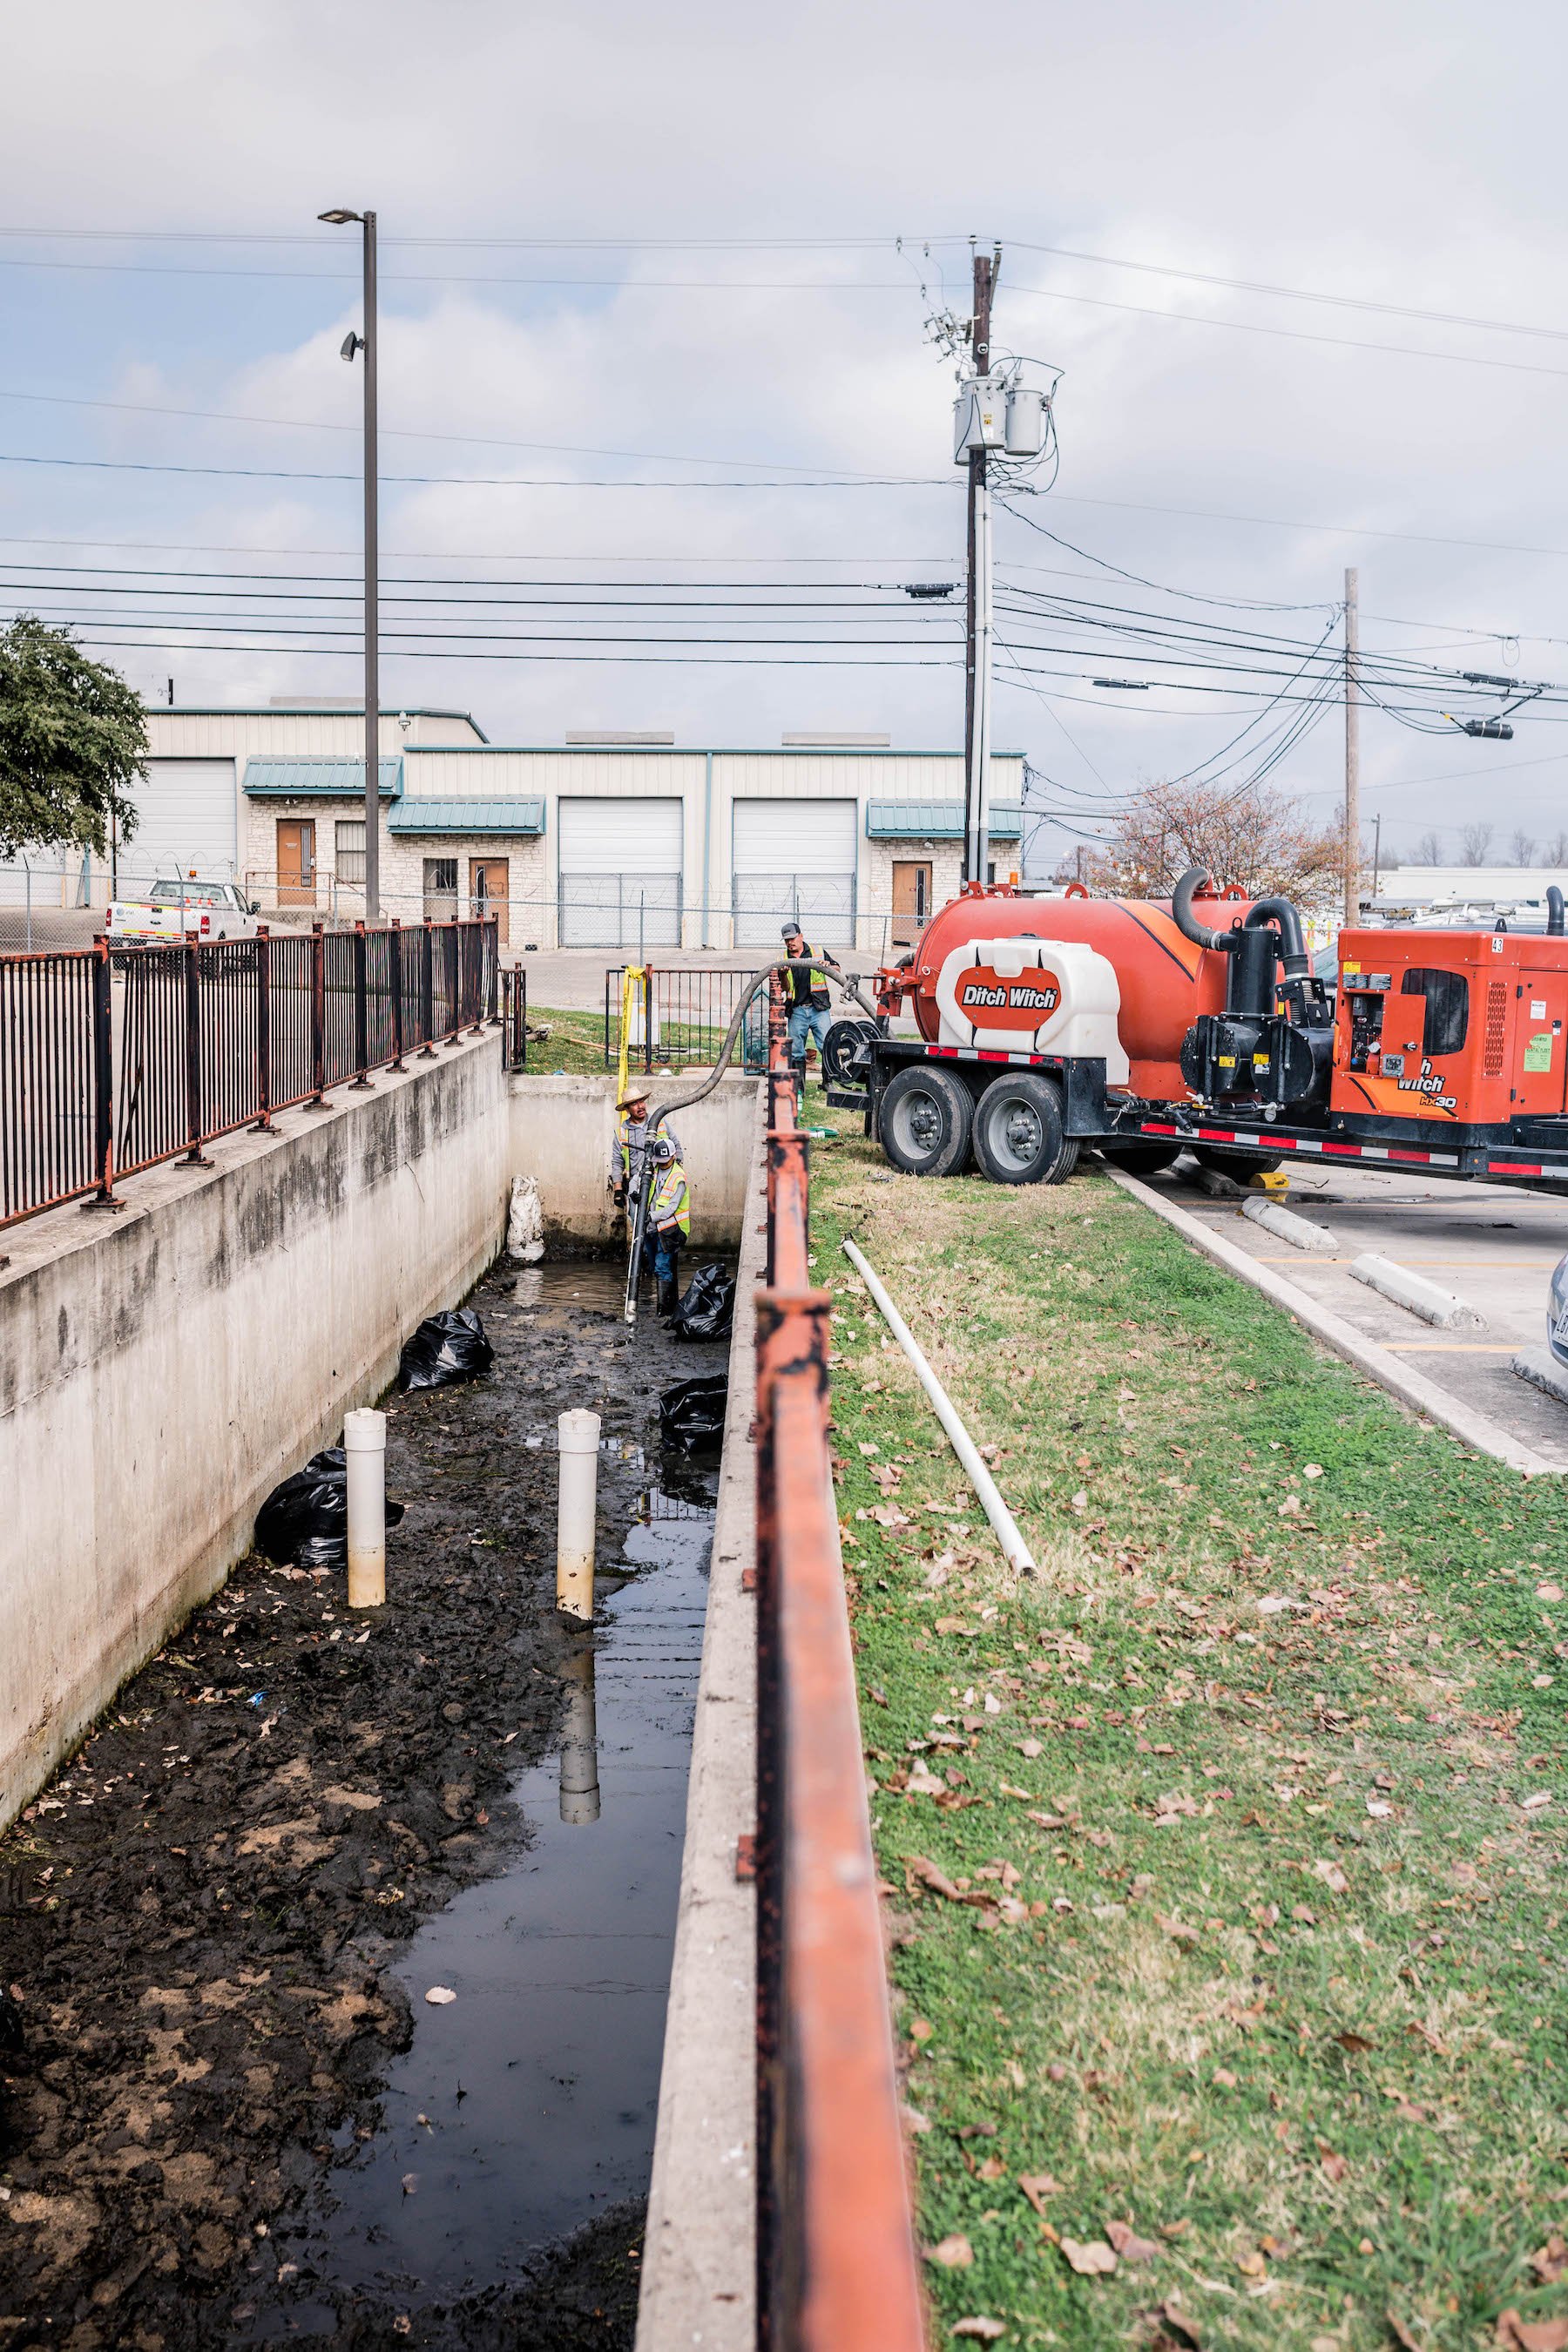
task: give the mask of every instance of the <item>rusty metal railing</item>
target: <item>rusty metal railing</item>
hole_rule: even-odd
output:
[[[112,1208],[115,1180],[179,1155],[200,1164],[204,1144],[246,1126],[268,1130],[278,1111],[322,1099],[329,1087],[366,1083],[373,1068],[404,1069],[405,1049],[434,1046],[499,1018],[497,926],[493,920],[277,935],[113,947],[102,937],[89,950],[0,959],[0,1227],[84,1194]]]
[[[924,2338],[897,2090],[854,1671],[828,1444],[828,1293],[812,1285],[809,1263],[808,1158],[787,1057],[782,1001],[775,978],[769,1008],[766,1284],[757,1309],[759,1725],[758,1785],[759,2336],[771,2352],[921,2352]]]

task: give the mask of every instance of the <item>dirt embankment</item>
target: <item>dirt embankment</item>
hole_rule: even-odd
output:
[[[187,2352],[241,2338],[281,2288],[268,2226],[371,2135],[385,2065],[412,2036],[406,1997],[387,1963],[420,1923],[529,1838],[507,1791],[518,1768],[544,1756],[559,1722],[563,1648],[553,1610],[553,1453],[524,1444],[567,1403],[598,1402],[615,1427],[643,1431],[658,1385],[714,1365],[715,1349],[681,1349],[647,1328],[633,1342],[605,1318],[518,1303],[510,1272],[497,1271],[474,1296],[498,1351],[494,1376],[475,1387],[397,1400],[389,1427],[388,1490],[410,1507],[389,1542],[388,1605],[369,1622],[349,1616],[342,1577],[249,1563],[126,1688],[95,1735],[0,1845],[0,1980],[19,2000],[22,2048],[0,2048],[0,2346]],[[444,2310],[342,2306],[334,2340],[357,2346],[630,2343],[640,2213],[614,2213],[540,2262],[531,2282]],[[600,1486],[603,1540],[617,1542],[635,1499],[636,1473],[608,1466]]]

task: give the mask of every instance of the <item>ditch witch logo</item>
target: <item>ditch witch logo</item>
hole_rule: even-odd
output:
[[[958,992],[958,1003],[981,1026],[1036,1026],[1060,1003],[1060,989],[1053,975],[1043,973],[1030,980],[1003,981],[982,966],[963,982]],[[984,1021],[984,1014],[1000,1012],[1018,1017],[1001,1024]]]

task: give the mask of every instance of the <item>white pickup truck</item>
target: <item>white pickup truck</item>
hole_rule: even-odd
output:
[[[255,937],[260,903],[248,899],[235,882],[172,878],[154,881],[144,899],[112,901],[107,910],[106,933],[111,945],[194,939],[197,940]]]

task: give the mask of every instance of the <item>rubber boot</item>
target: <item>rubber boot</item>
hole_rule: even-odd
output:
[[[658,1277],[657,1315],[658,1318],[667,1318],[674,1313],[678,1301],[678,1285],[674,1276]]]

